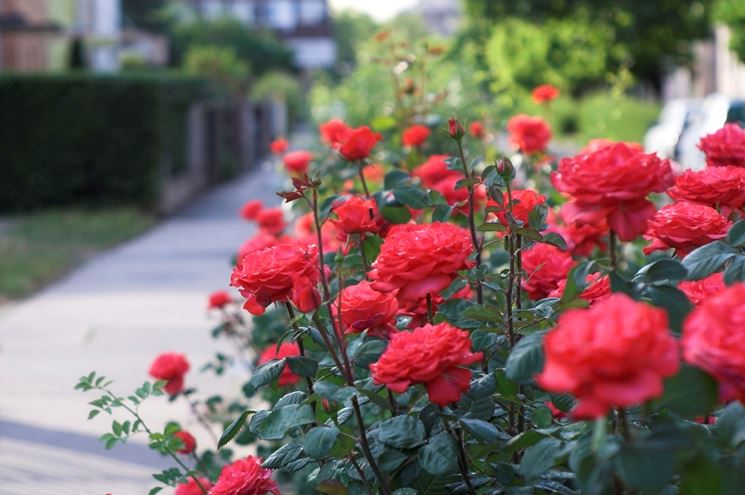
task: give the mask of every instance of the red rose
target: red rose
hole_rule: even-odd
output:
[[[464,136],[465,132],[464,128],[456,118],[450,118],[448,121],[448,133],[453,139],[460,140]]]
[[[287,151],[289,145],[288,141],[282,138],[278,138],[270,143],[270,149],[272,153],[277,154],[281,154]]]
[[[203,495],[204,492],[202,490],[193,478],[189,477],[187,482],[177,485],[174,495]],[[212,484],[208,478],[203,477],[199,477],[198,480],[202,487],[206,490],[210,490]]]
[[[183,447],[176,452],[186,455],[191,453],[195,451],[196,445],[196,440],[193,435],[186,431],[181,430],[174,433],[173,436],[182,441]]]
[[[669,331],[666,311],[633,300],[624,294],[617,293],[587,309],[571,309],[559,317],[557,326],[546,335],[544,345],[546,359],[543,371],[536,378],[537,383],[547,391],[573,394],[579,401],[572,413],[576,418],[598,418],[615,407],[626,407],[644,402],[661,395],[663,391],[663,379],[675,374],[679,367],[678,344]]]
[[[468,199],[468,191],[467,187],[456,187],[458,182],[464,177],[463,174],[456,172],[430,186],[429,188],[442,194],[447,203],[452,206],[460,204],[458,210],[467,215],[468,207],[466,203]],[[487,198],[486,189],[480,185],[474,186],[474,203],[477,208],[483,206]]]
[[[347,234],[358,234],[370,232],[376,232],[379,230],[377,205],[375,199],[364,199],[358,196],[351,196],[345,199],[337,200],[332,207],[332,212],[336,214],[337,220],[331,219],[337,229]]]
[[[527,154],[539,153],[545,151],[548,143],[552,137],[552,133],[549,124],[540,117],[533,117],[523,114],[519,114],[509,119],[507,126],[510,141],[513,146],[520,151]]]
[[[186,358],[183,354],[175,353],[164,353],[157,356],[149,368],[149,375],[157,380],[164,380],[167,382],[164,389],[169,395],[175,395],[182,391],[184,387],[184,375],[190,370],[190,365]]]
[[[271,303],[292,301],[300,311],[307,312],[316,308],[320,300],[316,285],[320,278],[316,246],[310,245],[304,247],[290,244],[282,244],[251,253],[239,259],[231,274],[231,286],[239,288],[242,295],[247,298],[243,307],[254,315],[261,315]]]
[[[598,272],[587,275],[585,279],[586,287],[579,296],[579,298],[586,300],[590,306],[611,296],[610,280],[608,276]],[[561,298],[566,287],[567,280],[563,278],[558,284],[557,288],[550,293],[549,297]]]
[[[642,250],[646,255],[654,251],[674,248],[681,259],[696,248],[718,239],[725,237],[730,226],[730,222],[713,208],[701,204],[686,202],[681,202],[663,206],[649,222],[649,228],[644,238],[653,242]]]
[[[415,147],[421,146],[426,141],[430,134],[430,129],[423,125],[416,124],[405,129],[402,135],[402,142],[404,146]]]
[[[558,225],[552,218],[550,209],[548,219],[550,227],[547,231],[553,231],[560,234],[566,241],[568,248],[567,250],[574,255],[581,256],[589,256],[596,247],[603,251],[606,249],[605,241],[609,228],[605,217],[598,218],[596,223],[577,223],[568,215],[572,213],[572,204],[567,212],[566,204],[559,210],[559,215],[564,225]]]
[[[318,126],[321,138],[326,144],[333,148],[337,148],[343,140],[345,135],[349,128],[341,119],[332,119]]]
[[[260,365],[273,360],[277,360],[289,357],[300,356],[299,345],[294,342],[285,342],[280,345],[278,350],[276,345],[272,344],[261,352],[257,365]],[[292,372],[287,364],[283,369],[278,379],[278,386],[283,387],[293,385],[299,382],[301,378]]]
[[[440,181],[451,176],[462,177],[462,173],[456,170],[449,169],[445,161],[450,155],[431,155],[427,160],[412,171],[412,176],[419,178],[423,186],[430,189]]]
[[[303,175],[307,173],[310,163],[313,159],[313,153],[306,151],[300,150],[288,153],[283,158],[283,162],[286,170],[292,174]]]
[[[418,301],[428,294],[433,296],[449,286],[457,276],[457,272],[470,267],[471,263],[468,259],[473,250],[471,239],[467,230],[449,223],[418,224],[403,224],[395,225],[391,228],[382,245],[380,254],[374,263],[369,274],[375,289],[385,292],[399,289],[398,295],[399,301]]]
[[[263,207],[263,203],[259,200],[252,200],[245,203],[241,208],[240,213],[241,217],[247,220],[255,220],[257,216]]]
[[[474,137],[478,139],[484,139],[486,136],[486,131],[484,125],[478,121],[473,121],[469,126],[469,133]]]
[[[522,252],[523,281],[522,286],[532,300],[536,300],[544,298],[557,288],[560,281],[565,279],[572,267],[574,262],[570,254],[561,250],[555,246],[543,243],[537,243]]]
[[[745,130],[738,125],[730,123],[712,134],[706,136],[701,139],[698,147],[706,154],[706,162],[708,166],[730,166],[745,167]]]
[[[687,201],[703,204],[717,208],[721,206],[737,209],[742,208],[745,203],[745,168],[730,166],[722,166],[718,167],[711,167],[698,171],[687,170],[675,179],[675,185],[666,192],[675,201]]]
[[[610,147],[616,144],[621,143],[625,145],[632,150],[642,152],[644,148],[637,142],[618,141],[602,138],[595,138],[597,139],[592,139],[580,150],[579,154],[585,154],[594,152],[606,148]]]
[[[684,360],[702,369],[714,377],[719,383],[721,401],[738,400],[745,404],[745,283],[737,283],[704,301],[689,314],[684,323],[682,342]]]
[[[382,164],[377,163],[375,164],[371,164],[363,167],[363,176],[367,182],[376,182],[384,178],[385,174],[385,170]]]
[[[343,158],[350,161],[362,160],[369,157],[374,146],[382,139],[382,135],[373,131],[366,126],[348,130],[345,134],[339,150]]]
[[[368,330],[370,334],[384,337],[395,330],[394,324],[399,305],[396,299],[396,291],[383,293],[374,289],[370,282],[363,280],[357,284],[346,287],[342,290],[334,306],[335,310],[340,313],[345,333],[358,333]]]
[[[549,102],[557,98],[560,94],[560,90],[554,86],[550,84],[542,84],[533,89],[532,94],[532,99],[536,104],[540,104]]]
[[[277,236],[270,234],[263,230],[259,230],[254,236],[243,243],[239,248],[237,255],[237,259],[241,259],[246,255],[263,249],[281,244],[286,244],[294,242],[290,237],[284,236]]]
[[[608,224],[622,241],[630,241],[645,232],[649,218],[653,216],[656,210],[653,204],[645,198],[650,192],[661,192],[667,189],[673,182],[672,170],[667,160],[660,160],[655,154],[645,154],[633,150],[624,144],[620,143],[590,153],[561,159],[557,172],[553,173],[551,178],[556,189],[571,196],[572,200],[561,208],[565,218],[573,223],[599,225],[604,222]]]
[[[247,458],[238,460],[230,464],[223,467],[219,477],[209,493],[209,495],[266,495],[270,493],[273,495],[281,495],[277,484],[271,479],[271,470],[261,467],[261,459],[249,455]]]
[[[219,309],[233,302],[231,294],[225,291],[217,291],[210,294],[208,302],[208,309]]]
[[[520,222],[525,226],[529,224],[529,215],[536,207],[545,203],[546,197],[531,189],[518,190],[511,191],[512,201],[511,209],[513,219]],[[496,201],[490,200],[486,206],[493,208],[489,211],[495,215],[500,224],[509,227],[509,223],[507,215],[510,211],[510,203],[508,193],[504,192],[501,207]]]
[[[678,284],[678,288],[685,293],[690,302],[695,305],[699,305],[714,295],[718,294],[726,288],[724,281],[723,272],[717,272],[699,280],[691,281],[683,281]]]
[[[256,215],[256,221],[260,228],[269,233],[275,235],[279,235],[284,231],[286,224],[284,217],[284,213],[281,207],[277,207],[275,208],[263,209]]]
[[[480,361],[484,355],[480,352],[472,353],[469,333],[444,322],[436,325],[427,325],[416,328],[410,332],[400,332],[392,334],[388,346],[377,362],[369,365],[375,383],[384,385],[394,392],[403,393],[411,384],[423,384],[426,388],[430,401],[441,406],[458,401],[463,393],[468,390],[472,374],[471,370],[463,367]]]

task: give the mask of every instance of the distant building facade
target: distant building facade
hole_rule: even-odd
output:
[[[463,18],[461,0],[419,0],[418,4],[408,11],[421,17],[425,25],[429,31],[445,36],[450,36],[456,33]]]
[[[332,27],[327,0],[185,0],[194,10],[198,16],[208,19],[227,17],[234,18],[247,25],[269,29],[273,31],[294,50],[296,62],[300,68],[309,69],[329,67],[336,62],[336,48],[333,38]]]

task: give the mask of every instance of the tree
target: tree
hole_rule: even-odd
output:
[[[337,50],[337,62],[335,71],[340,75],[348,74],[357,64],[357,57],[361,44],[365,42],[372,37],[379,28],[379,26],[369,15],[357,13],[353,11],[345,10],[340,13],[335,15],[333,21],[333,32]]]
[[[718,0],[714,8],[714,19],[727,25],[731,29],[730,48],[735,53],[741,61],[745,62],[745,3],[740,0]]]

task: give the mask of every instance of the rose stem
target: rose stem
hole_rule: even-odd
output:
[[[434,318],[433,303],[432,298],[430,293],[427,293],[426,297],[427,305],[427,310],[428,322],[431,324],[435,323],[434,322]]]
[[[616,236],[612,228],[609,232],[609,246],[611,265],[613,271],[615,271],[617,267],[616,243]]]
[[[474,185],[469,183],[468,188],[468,202],[469,208],[468,212],[469,228],[474,249],[476,253],[475,259],[476,265],[475,267],[477,275],[476,284],[477,300],[478,304],[483,304],[483,291],[479,275],[479,270],[481,263],[481,249],[475,226]],[[456,140],[465,178],[470,179],[476,175],[473,173],[469,172],[466,162],[463,148],[460,140]]]
[[[294,332],[294,339],[298,346],[300,356],[306,357],[301,332],[297,324],[295,313],[290,302],[286,301],[284,304],[291,322]],[[305,377],[305,379],[309,395],[314,393],[313,383],[311,377]],[[310,404],[314,412],[316,408],[315,401]]]
[[[460,434],[456,434],[451,428],[447,419],[443,416],[443,423],[446,430],[455,440],[458,448],[458,452],[457,459],[461,476],[468,489],[469,493],[476,495],[476,492],[472,485],[468,469],[468,465],[462,438]],[[444,409],[440,406],[441,411],[444,413]]]

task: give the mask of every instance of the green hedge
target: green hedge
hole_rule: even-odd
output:
[[[0,212],[68,204],[129,204],[153,207],[163,177],[177,174],[186,161],[186,118],[189,105],[204,94],[204,84],[201,80],[166,74],[150,75],[96,75],[84,73],[60,74],[3,74],[0,79]]]

